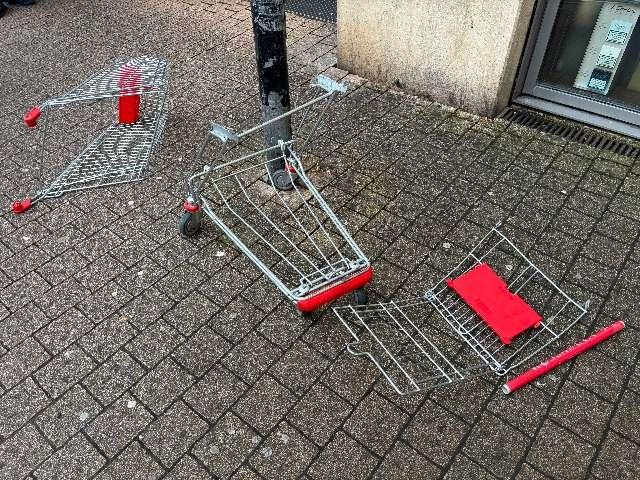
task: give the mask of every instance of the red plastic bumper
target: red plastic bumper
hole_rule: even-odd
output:
[[[348,293],[361,288],[370,282],[373,277],[373,267],[369,267],[362,272],[337,285],[330,286],[310,296],[297,301],[297,308],[302,312],[312,312],[325,305]]]
[[[11,204],[11,209],[14,214],[19,214],[24,212],[29,209],[32,205],[32,199],[29,197],[24,198],[26,199],[16,201]]]

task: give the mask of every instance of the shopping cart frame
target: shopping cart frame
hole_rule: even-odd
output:
[[[363,288],[373,278],[373,270],[368,259],[309,178],[299,155],[293,148],[298,140],[291,139],[256,151],[216,165],[205,165],[202,171],[189,177],[187,198],[184,203],[184,211],[179,222],[179,230],[183,237],[190,238],[199,232],[204,213],[232,241],[236,248],[246,255],[278,289],[304,313],[312,312],[342,296],[353,292],[357,304],[365,304],[367,299]],[[264,235],[248,224],[241,216],[236,214],[236,219],[245,223],[258,238],[271,247],[284,263],[289,263],[301,276],[298,286],[290,286],[259,256],[250,247],[218,213],[204,193],[205,186],[213,183],[223,199],[223,208],[234,211],[215,183],[237,174],[224,175],[224,171],[247,162],[254,162],[251,166],[239,172],[244,173],[254,168],[266,170],[265,183],[271,187],[275,196],[280,200],[297,224],[298,233],[303,232],[324,259],[329,260],[314,242],[310,233],[283,198],[283,190],[289,190],[306,204],[305,195],[310,195],[311,199],[327,217],[330,225],[341,238],[352,255],[344,256],[312,209],[307,206],[307,213],[312,215],[318,223],[320,232],[326,236],[339,255],[339,262],[330,262],[324,267],[316,267],[312,274],[301,271],[265,239]],[[324,107],[307,139],[311,138],[335,96],[346,91],[346,86],[320,74],[311,86],[321,89],[323,93],[284,114],[236,134],[230,129],[213,122],[197,154],[197,158],[202,160],[208,147],[216,140],[221,144],[221,155],[225,154],[249,135],[262,131],[268,125],[300,112],[304,112],[302,124],[310,108],[324,101]],[[259,206],[247,196],[248,201],[255,207],[269,227],[280,234],[289,242],[289,246],[306,257],[305,253],[294,242],[289,240],[278,224],[263,213]],[[266,167],[268,163],[284,161],[285,169],[272,172]]]

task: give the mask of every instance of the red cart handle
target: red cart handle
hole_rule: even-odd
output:
[[[548,360],[529,370],[511,380],[504,384],[502,390],[506,395],[524,386],[553,369],[563,364],[607,339],[623,329],[625,325],[623,321],[618,321],[600,330],[593,335],[574,345]]]
[[[373,267],[369,267],[362,272],[352,277],[341,283],[329,287],[313,295],[297,301],[297,308],[302,312],[312,312],[324,305],[350,292],[361,288],[371,281],[373,274]]]
[[[40,107],[34,107],[27,111],[23,118],[24,122],[27,126],[27,127],[32,128],[36,127],[38,119],[39,119],[42,113]]]

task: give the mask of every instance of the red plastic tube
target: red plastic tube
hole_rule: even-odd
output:
[[[348,293],[361,288],[370,282],[373,277],[373,271],[372,267],[368,267],[367,269],[360,273],[339,284],[327,288],[311,296],[302,299],[296,302],[298,310],[305,313],[312,312],[323,306]]]
[[[618,321],[600,330],[593,335],[585,339],[579,343],[565,350],[557,355],[533,368],[514,378],[503,385],[502,389],[505,394],[508,394],[523,387],[539,377],[545,374],[563,364],[607,339],[623,329],[625,325],[623,321]]]
[[[140,104],[141,102],[139,94],[132,94],[128,95],[120,96],[118,100],[119,104],[119,123],[124,124],[131,124],[139,121],[140,111]],[[140,69],[132,66],[124,66],[119,74],[119,86],[122,94],[134,93],[140,86],[141,80],[141,74]]]
[[[41,115],[41,109],[38,107],[34,107],[27,111],[23,118],[24,123],[30,128],[36,128],[37,122]]]

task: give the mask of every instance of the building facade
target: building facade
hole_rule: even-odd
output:
[[[635,137],[640,139],[640,0],[609,1],[597,0],[366,0],[338,0],[338,47],[339,67],[384,83],[392,83],[438,101],[483,115],[494,116],[512,102]]]

